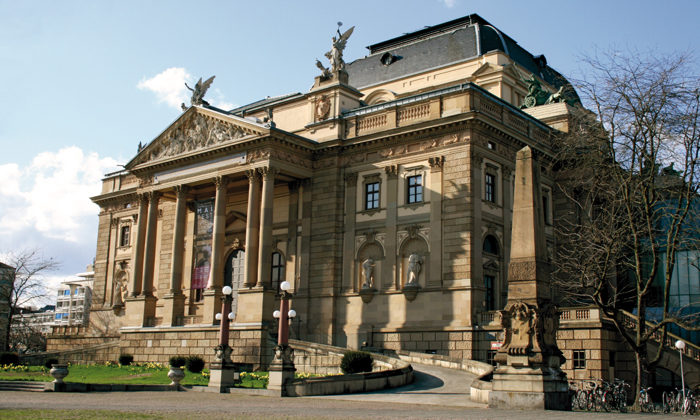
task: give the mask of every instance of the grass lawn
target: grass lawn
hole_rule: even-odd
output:
[[[166,364],[149,363],[141,365],[122,366],[116,365],[70,365],[69,374],[65,379],[66,382],[81,383],[120,384],[167,384],[171,382],[167,375],[169,369]],[[48,369],[42,366],[11,366],[0,366],[0,380],[17,381],[33,381],[48,382],[53,381]],[[187,372],[181,384],[186,385],[208,385],[209,377],[209,372],[206,368],[202,373],[196,373]]]
[[[82,383],[111,384],[167,384],[171,382],[167,375],[169,368],[167,364],[151,363],[144,364],[133,364],[129,366],[121,366],[114,364],[74,365],[69,366],[69,375],[65,378],[65,382]],[[0,367],[0,380],[11,381],[29,381],[48,382],[53,381],[48,369],[42,366],[5,365]],[[267,388],[269,372],[242,372],[240,376],[242,382],[236,387],[253,388]],[[202,373],[197,374],[186,371],[186,375],[181,384],[186,385],[208,385],[209,379],[209,370],[205,369]],[[296,376],[304,378],[319,376],[319,375],[298,372]]]

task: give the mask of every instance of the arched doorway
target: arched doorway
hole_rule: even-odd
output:
[[[233,288],[231,312],[235,315],[237,315],[237,307],[238,289],[243,286],[245,279],[245,253],[242,249],[238,249],[231,252],[226,261],[224,277],[224,286],[229,286]]]

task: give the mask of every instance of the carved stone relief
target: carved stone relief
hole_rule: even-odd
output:
[[[155,144],[149,147],[149,151],[148,155],[144,160],[153,160],[173,156],[208,147],[228,141],[238,139],[248,135],[241,128],[225,123],[214,118],[205,116],[200,114],[197,114],[190,119],[168,133]]]

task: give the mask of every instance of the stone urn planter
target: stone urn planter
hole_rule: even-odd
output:
[[[171,379],[171,386],[175,386],[179,388],[180,382],[185,376],[184,370],[183,368],[185,364],[185,358],[180,356],[174,356],[170,358],[170,369],[167,376]]]
[[[69,374],[68,366],[65,364],[52,364],[50,371],[51,376],[55,379],[52,383],[58,384],[62,384],[64,383],[63,379]]]
[[[174,385],[179,387],[180,383],[180,382],[185,376],[184,370],[182,367],[178,367],[170,366],[170,369],[167,376],[172,380],[170,381],[172,381],[170,385]]]

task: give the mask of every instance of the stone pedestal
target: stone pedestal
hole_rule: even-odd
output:
[[[221,308],[221,298],[223,295],[219,289],[208,289],[203,292],[202,323],[209,325],[215,325],[215,315],[220,312]]]
[[[240,378],[240,374],[234,364],[230,362],[215,361],[210,364],[210,378],[208,386],[209,390],[214,392],[225,393],[229,393],[229,388],[233,387],[235,383],[239,382]]]
[[[294,379],[296,369],[294,365],[294,351],[289,345],[279,345],[275,347],[275,356],[269,368],[269,373],[268,390],[280,391],[281,396],[286,396],[285,385]]]
[[[503,366],[496,369],[493,375],[493,387],[489,395],[489,407],[495,408],[540,409],[566,410],[570,405],[568,390],[568,383],[565,377],[558,368],[553,369],[545,368],[517,368],[509,366]]]
[[[163,296],[163,315],[162,326],[179,326],[183,324],[183,320],[185,308],[185,297],[183,293],[175,294],[170,294]]]
[[[141,295],[134,297],[127,297],[125,305],[125,321],[124,326],[137,327],[145,327],[152,326],[151,324],[155,316],[157,298],[153,296],[147,296]]]

